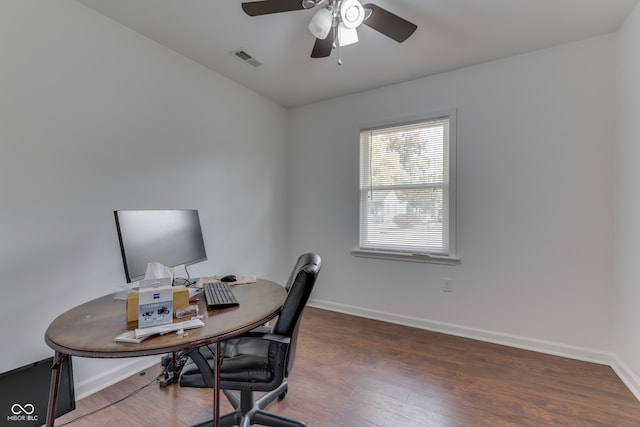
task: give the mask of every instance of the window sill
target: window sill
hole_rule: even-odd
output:
[[[362,249],[352,249],[351,254],[356,257],[371,258],[393,260],[410,262],[414,262],[449,265],[457,265],[461,263],[460,258],[449,256],[443,256],[423,254],[419,254],[396,252],[390,252]]]

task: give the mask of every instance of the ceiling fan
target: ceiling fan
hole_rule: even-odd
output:
[[[329,57],[333,48],[344,46],[357,42],[358,38],[356,29],[363,24],[400,43],[404,41],[412,35],[418,26],[372,3],[362,4],[357,0],[263,0],[242,3],[242,9],[250,16],[255,16],[306,9],[319,7],[309,23],[309,29],[316,39],[311,55],[312,58]],[[337,62],[341,65],[341,59]]]

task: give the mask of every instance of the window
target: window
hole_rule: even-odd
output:
[[[456,262],[455,239],[455,111],[403,123],[368,128],[360,130],[360,235],[359,250],[354,251],[354,255],[406,259],[415,261]]]

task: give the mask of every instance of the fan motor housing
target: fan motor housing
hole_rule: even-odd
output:
[[[346,27],[351,29],[356,28],[364,22],[365,12],[363,6],[356,0],[344,0],[341,5],[340,10],[340,15],[343,23]]]

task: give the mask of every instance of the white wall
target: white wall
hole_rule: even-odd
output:
[[[640,265],[638,261],[640,236],[640,197],[638,196],[640,183],[640,121],[640,56],[640,6],[636,6],[619,33],[618,49],[617,102],[617,141],[614,163],[615,176],[614,185],[615,206],[614,261],[613,340],[613,350],[617,357],[616,370],[632,389],[640,400],[640,341],[637,336],[640,326],[640,281]]]
[[[615,39],[614,34],[297,108],[291,112],[292,178],[292,246],[295,252],[311,241],[324,259],[322,278],[312,297],[316,305],[398,322],[591,360],[610,362],[611,301],[612,147],[614,135]],[[458,129],[458,246],[462,265],[449,266],[356,258],[349,253],[358,243],[358,125],[394,118],[403,118],[457,107]],[[443,276],[453,278],[453,293],[442,291]]]
[[[0,270],[2,274],[2,297],[0,301],[0,341],[4,343],[0,372],[52,355],[43,338],[48,324],[62,312],[89,299],[108,294],[125,282],[112,211],[118,208],[199,208],[209,261],[190,267],[192,276],[225,272],[250,273],[282,281],[295,260],[287,259],[286,162],[287,113],[283,108],[72,1],[3,0],[0,4],[0,199],[3,205],[0,226]],[[109,376],[128,362],[74,359],[79,396],[88,393],[105,370]]]

